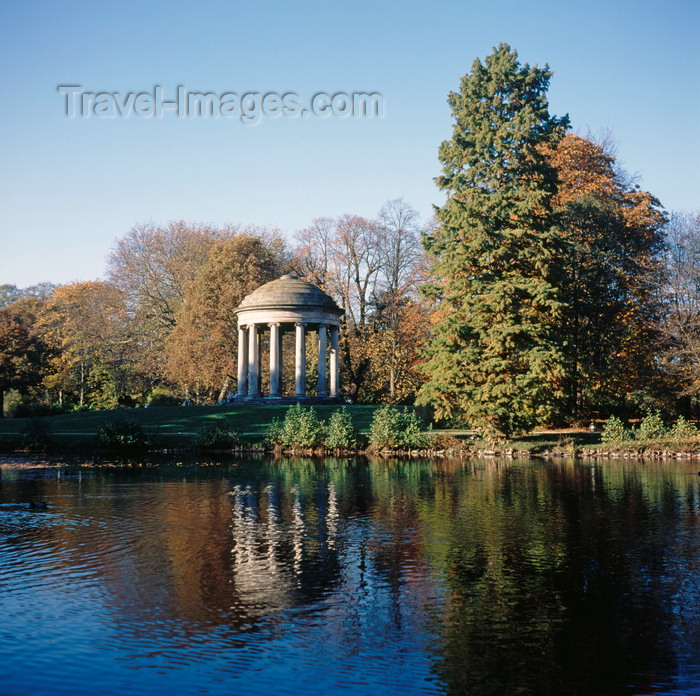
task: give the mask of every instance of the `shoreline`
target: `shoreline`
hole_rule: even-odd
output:
[[[277,458],[309,457],[318,458],[350,458],[357,457],[421,459],[432,459],[438,461],[449,459],[503,459],[507,460],[528,459],[550,460],[569,459],[585,461],[598,460],[686,460],[700,459],[700,443],[694,442],[697,448],[676,450],[652,445],[635,449],[606,449],[581,446],[572,450],[558,449],[522,449],[513,447],[495,448],[435,449],[407,450],[374,449],[352,450],[298,449],[283,450],[261,446],[240,447],[231,449],[210,449],[183,448],[144,450],[110,450],[86,448],[61,448],[38,451],[19,449],[12,451],[0,452],[0,469],[56,468],[74,465],[74,462],[61,462],[65,458],[72,460],[100,460],[93,466],[130,466],[123,463],[109,462],[109,460],[158,458],[173,456],[198,456],[206,458],[263,456]]]

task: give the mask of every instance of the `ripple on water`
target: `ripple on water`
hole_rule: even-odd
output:
[[[384,476],[376,487],[368,484],[369,468],[358,466],[329,486],[328,473],[275,465],[273,477],[258,462],[245,473],[233,472],[231,481],[140,480],[136,474],[55,481],[23,475],[0,486],[0,649],[3,661],[2,696],[35,692],[64,696],[171,693],[250,694],[440,694],[465,691],[470,678],[483,685],[496,676],[514,692],[539,693],[531,687],[561,658],[569,679],[587,679],[586,667],[635,652],[619,672],[619,684],[642,683],[649,654],[666,659],[668,679],[660,672],[656,683],[685,694],[698,680],[699,615],[697,509],[674,512],[695,489],[674,496],[664,515],[655,515],[654,495],[638,495],[630,509],[619,491],[606,492],[604,481],[561,471],[550,481],[542,464],[516,472],[534,484],[505,491],[500,485],[508,470],[495,469],[486,476],[433,476],[428,466],[418,479]],[[24,502],[32,493],[50,501],[49,510],[32,513]],[[631,641],[615,643],[621,626]],[[582,692],[581,683],[572,682],[571,693]],[[650,639],[641,629],[660,629]],[[639,477],[630,486],[648,485]],[[579,652],[582,639],[589,654]]]

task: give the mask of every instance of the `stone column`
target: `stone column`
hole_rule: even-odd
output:
[[[330,329],[331,334],[330,361],[330,392],[329,396],[332,398],[337,398],[339,394],[339,370],[338,355],[339,333],[339,326],[331,326]]]
[[[270,382],[269,397],[281,397],[281,356],[280,325],[276,323],[269,324],[270,330]]]
[[[306,394],[305,379],[306,381],[306,361],[305,338],[305,323],[300,322],[295,324],[296,329],[295,336],[296,341],[295,346],[295,369],[296,391],[295,396],[303,398]]]
[[[249,335],[248,350],[248,397],[256,397],[260,395],[259,380],[259,346],[257,325],[251,324],[248,328]]]
[[[248,364],[248,342],[247,327],[243,326],[239,326],[238,331],[238,357],[237,396],[246,396],[247,392]]]
[[[325,325],[320,325],[318,331],[319,336],[318,351],[318,366],[317,389],[317,395],[324,398],[327,394],[326,389],[327,339],[327,329]]]

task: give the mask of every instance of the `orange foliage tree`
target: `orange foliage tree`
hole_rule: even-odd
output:
[[[53,351],[48,372],[44,379],[44,386],[55,394],[61,406],[70,401],[79,407],[112,408],[122,404],[129,404],[140,394],[135,394],[131,380],[134,356],[130,351],[127,309],[122,292],[108,282],[93,281],[59,286],[41,306],[33,329]]]
[[[40,382],[42,378],[43,359],[46,353],[46,346],[32,331],[34,305],[37,301],[20,299],[0,309],[0,419],[4,416],[5,395],[8,390],[14,389],[21,393],[26,393]]]
[[[657,366],[659,304],[658,291],[661,275],[662,229],[665,219],[659,201],[651,194],[630,183],[618,167],[607,146],[573,134],[568,134],[555,145],[541,148],[558,174],[558,190],[551,203],[559,218],[559,229],[567,250],[561,265],[559,285],[565,305],[560,328],[566,361],[565,400],[560,411],[568,418],[576,419],[598,411],[607,412],[616,406],[640,404],[651,397],[662,377]]]
[[[123,293],[128,311],[130,340],[137,359],[139,371],[155,386],[164,379],[166,361],[165,341],[176,324],[176,315],[184,301],[185,287],[197,274],[208,258],[209,252],[214,244],[233,235],[237,230],[176,221],[163,225],[148,224],[136,226],[118,240],[108,259],[108,280]]]
[[[354,215],[344,215],[337,218],[319,218],[298,233],[292,264],[295,272],[330,294],[344,311],[341,339],[341,380],[345,395],[354,401],[399,403],[413,398],[420,380],[415,369],[419,359],[418,348],[425,335],[429,310],[416,291],[426,275],[427,263],[420,244],[417,212],[401,199],[386,202],[376,220]]]
[[[245,296],[261,285],[278,277],[282,272],[286,256],[286,245],[279,236],[254,229],[219,242],[212,247],[207,260],[193,279],[185,285],[183,301],[175,316],[175,326],[165,342],[167,359],[166,376],[181,387],[188,396],[198,402],[216,402],[227,394],[236,375],[238,335],[235,311]]]

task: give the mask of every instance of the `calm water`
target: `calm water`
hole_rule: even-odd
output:
[[[700,694],[700,478],[697,463],[458,462],[272,461],[259,459],[205,466],[171,462],[156,467],[0,470],[0,695],[123,694],[469,694],[538,695]],[[30,510],[32,500],[48,501],[48,510]]]

